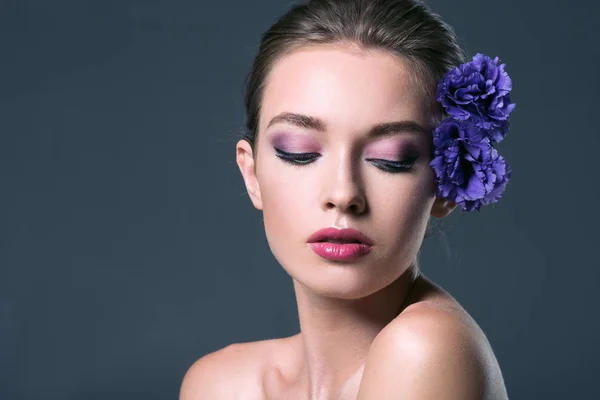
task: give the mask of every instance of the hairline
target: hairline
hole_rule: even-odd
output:
[[[260,95],[258,101],[256,120],[255,144],[253,151],[254,159],[258,150],[257,144],[260,136],[260,125],[263,101],[266,88],[268,86],[272,72],[276,64],[285,57],[289,55],[304,49],[311,49],[336,48],[357,53],[362,53],[383,52],[395,58],[402,66],[406,67],[411,87],[416,95],[427,97],[434,95],[427,90],[428,82],[422,82],[427,79],[419,69],[419,63],[401,54],[383,46],[372,45],[361,43],[360,41],[347,39],[325,40],[321,41],[308,39],[297,39],[274,57],[269,64],[262,81],[257,91]],[[435,102],[433,101],[429,110],[436,121],[440,119],[434,114]]]

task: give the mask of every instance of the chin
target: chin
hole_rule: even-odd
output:
[[[323,261],[311,264],[310,270],[298,268],[286,268],[287,272],[295,281],[303,286],[306,290],[325,297],[344,299],[350,300],[364,298],[382,289],[390,284],[400,276],[400,273],[390,274],[383,274],[366,263],[334,263],[324,260]]]

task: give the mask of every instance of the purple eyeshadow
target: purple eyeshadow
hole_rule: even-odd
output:
[[[278,132],[271,135],[271,145],[286,152],[295,153],[318,152],[320,148],[318,144],[314,139],[307,135],[283,132]]]

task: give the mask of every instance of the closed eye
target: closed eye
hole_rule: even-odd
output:
[[[294,153],[286,152],[280,149],[275,148],[276,152],[276,156],[285,162],[295,165],[304,165],[310,163],[320,156],[320,154],[312,152],[313,153]]]
[[[384,172],[395,173],[409,171],[418,157],[418,155],[404,160],[396,161],[383,159],[369,158],[366,160]],[[306,165],[311,163],[321,156],[320,154],[315,152],[303,153],[294,153],[286,152],[275,147],[276,156],[286,163],[299,166]]]
[[[383,171],[393,173],[404,172],[409,171],[412,167],[418,156],[415,156],[405,160],[395,161],[383,159],[376,159],[370,158],[365,160],[374,165]]]

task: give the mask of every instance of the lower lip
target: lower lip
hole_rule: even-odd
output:
[[[308,243],[312,250],[318,255],[328,260],[343,261],[355,260],[368,253],[372,250],[372,246],[364,244],[354,243],[349,243],[343,244],[323,242]]]

